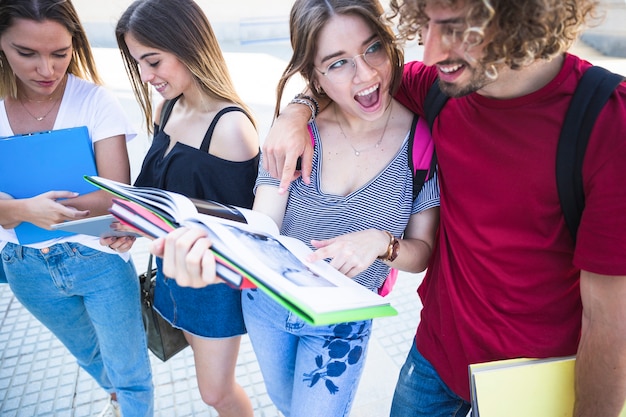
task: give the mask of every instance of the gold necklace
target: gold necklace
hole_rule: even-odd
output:
[[[61,84],[50,96],[47,100],[36,100],[30,99],[26,96],[26,100],[33,102],[43,103],[47,101],[52,101],[55,95],[59,95],[54,100],[50,108],[44,115],[40,116],[36,116],[28,110],[24,103],[23,98],[18,96],[18,100],[25,111],[34,119],[39,122],[43,121],[54,109],[60,101],[63,96],[67,82],[67,74]],[[56,94],[60,90],[60,95]]]
[[[374,144],[361,150],[357,150],[352,144],[352,142],[346,135],[338,118],[337,113],[337,107],[335,104],[334,110],[336,121],[340,129],[342,135],[348,142],[353,151],[355,156],[359,157],[361,153],[374,149],[378,148],[382,142],[386,131],[392,110],[391,108],[393,103],[391,101],[389,107],[389,112],[381,135],[378,141]]]
[[[55,100],[49,110],[43,115],[38,117],[33,114],[28,110],[23,101],[20,97],[18,100],[26,112],[34,119],[39,122],[43,121],[52,111],[56,106],[59,100]]]

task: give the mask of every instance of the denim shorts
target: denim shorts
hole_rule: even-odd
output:
[[[246,333],[241,306],[241,291],[232,288],[226,284],[219,284],[209,285],[203,288],[180,287],[174,279],[165,278],[161,271],[162,260],[157,258],[157,273],[154,300],[155,309],[169,322],[174,326],[197,336],[211,338],[224,338],[238,336]]]

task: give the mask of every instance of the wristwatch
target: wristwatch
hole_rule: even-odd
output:
[[[392,262],[397,258],[399,249],[399,242],[397,238],[390,233],[391,232],[386,231],[390,239],[387,251],[384,255],[378,257],[381,261]]]

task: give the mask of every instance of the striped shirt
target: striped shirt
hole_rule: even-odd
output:
[[[304,242],[312,249],[310,239],[324,240],[348,233],[370,229],[386,230],[398,237],[402,236],[411,215],[439,205],[439,190],[436,172],[434,177],[426,182],[416,199],[412,202],[412,175],[408,163],[408,133],[398,152],[386,167],[361,188],[345,196],[324,193],[321,189],[322,145],[315,121],[310,125],[315,141],[311,181],[311,185],[307,185],[299,178],[291,183],[286,210],[281,229],[281,234],[297,238]],[[383,283],[389,272],[390,268],[380,260],[376,260],[373,264],[354,278],[357,282],[375,292]],[[269,185],[278,187],[279,181],[275,179],[259,163],[259,174],[255,185]]]

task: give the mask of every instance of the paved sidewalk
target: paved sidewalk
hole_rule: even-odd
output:
[[[20,305],[6,284],[0,286],[0,417],[28,417],[37,416],[84,417],[97,415],[104,405],[107,396],[77,364],[63,346]],[[264,2],[244,2],[251,5],[244,9],[234,7],[242,1],[223,2],[201,1],[202,7],[212,7],[207,13],[220,37],[234,81],[243,98],[252,108],[259,123],[260,139],[264,138],[269,128],[274,105],[276,83],[286,63],[290,50],[284,39],[287,12],[292,2],[288,0],[273,0]],[[419,319],[420,303],[415,291],[423,275],[401,274],[397,286],[389,298],[400,316],[375,320],[373,333],[365,370],[352,413],[352,417],[380,417],[388,414],[398,371],[410,346]],[[95,52],[98,66],[107,85],[116,95],[127,111],[129,119],[137,121],[137,131],[143,132],[142,118],[131,91],[117,51],[106,32],[112,29],[112,23],[129,0],[98,2],[91,0],[74,0],[91,36],[99,39]],[[218,416],[213,410],[203,404],[197,390],[192,354],[189,348],[166,363],[152,357],[156,398],[156,417]],[[253,401],[256,417],[275,417],[279,415],[267,396],[256,360],[248,339],[244,336],[237,368],[237,378]],[[581,44],[574,48],[575,53],[621,74],[626,74],[626,60],[606,57]],[[129,145],[133,177],[137,174],[149,142],[146,133],[141,133]],[[138,271],[142,272],[147,263],[146,241],[139,240],[133,249],[133,258]],[[414,45],[407,49],[407,59],[420,59],[422,50]],[[285,97],[290,97],[301,88],[297,82],[288,87]]]
[[[61,417],[88,417],[97,415],[104,406],[107,397],[87,373],[78,367],[73,358],[55,337],[27,312],[14,297],[8,286],[0,284],[0,405],[0,417],[56,416]],[[364,373],[352,413],[352,417],[380,417],[388,414],[397,374],[411,344],[421,307],[415,290],[423,275],[402,274],[395,290],[390,297],[392,303],[400,312],[399,316],[379,319],[375,323]],[[216,412],[203,403],[198,392],[191,348],[187,349],[165,363],[151,355],[155,389],[155,417],[217,416]],[[236,372],[238,380],[250,397],[255,411],[255,417],[279,417],[267,394],[248,336],[243,339]],[[147,261],[146,241],[138,241],[132,255],[139,270],[145,268]]]

